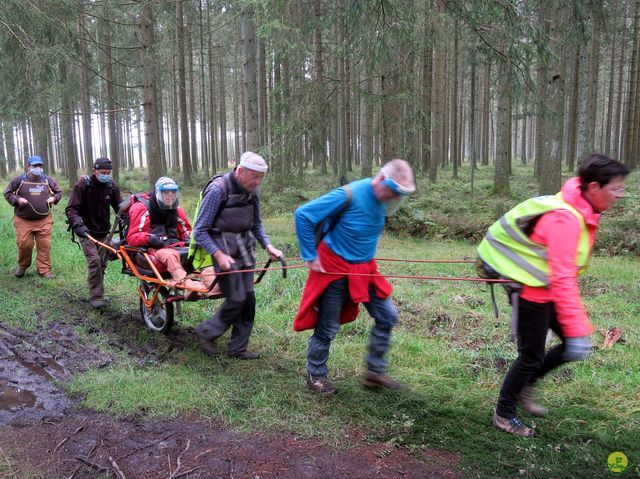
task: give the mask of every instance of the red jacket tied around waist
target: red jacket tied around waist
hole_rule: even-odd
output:
[[[294,331],[302,331],[314,328],[317,322],[318,306],[321,296],[329,285],[333,282],[343,278],[347,278],[349,295],[343,306],[340,317],[340,323],[344,324],[355,320],[359,312],[358,303],[368,302],[370,285],[374,287],[377,297],[386,298],[391,295],[393,288],[379,272],[374,259],[364,263],[352,264],[347,262],[329,249],[323,241],[318,248],[318,256],[325,271],[336,274],[322,273],[310,270],[302,296],[298,312],[294,320]],[[372,276],[358,276],[362,274]]]

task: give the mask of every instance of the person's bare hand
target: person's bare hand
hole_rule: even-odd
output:
[[[266,246],[266,250],[269,254],[271,258],[272,259],[276,260],[283,256],[283,255],[282,251],[274,247],[274,246],[270,244]]]
[[[19,199],[18,197],[18,204],[19,206],[23,206],[28,204],[28,200],[24,198],[20,197]]]
[[[305,263],[309,269],[313,270],[314,271],[324,273],[326,272],[323,267],[319,259],[314,259],[316,260],[305,261]]]
[[[214,253],[214,257],[217,263],[221,269],[225,271],[229,271],[235,262],[233,258],[222,251],[219,250]]]

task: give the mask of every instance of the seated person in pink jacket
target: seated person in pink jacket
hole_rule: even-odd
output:
[[[202,283],[185,278],[187,274],[181,264],[179,251],[175,247],[184,245],[188,240],[191,230],[191,226],[184,211],[178,204],[178,197],[179,187],[175,181],[167,177],[160,177],[155,184],[155,191],[143,196],[143,201],[139,201],[133,204],[130,211],[130,223],[127,235],[127,242],[130,246],[147,247],[160,263],[164,264],[171,275],[173,281],[168,283],[172,286],[179,285],[190,288],[202,289]]]

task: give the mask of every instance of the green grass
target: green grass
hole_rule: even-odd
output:
[[[637,227],[639,214],[634,202],[625,199],[624,208],[603,219],[602,231],[613,239],[600,243],[591,269],[581,281],[585,304],[598,331],[619,325],[624,331],[623,340],[608,350],[596,351],[588,362],[567,366],[550,375],[540,386],[540,398],[554,410],[548,418],[523,417],[543,433],[535,440],[513,438],[490,427],[491,415],[506,368],[516,356],[515,346],[508,341],[509,311],[505,296],[497,290],[500,319],[494,319],[487,287],[465,282],[392,280],[401,316],[393,337],[390,373],[410,386],[408,393],[373,393],[363,390],[359,383],[371,320],[365,313],[355,322],[343,328],[331,347],[330,374],[340,392],[336,397],[315,398],[304,389],[305,344],[310,333],[294,333],[291,326],[307,273],[291,269],[288,280],[269,272],[257,290],[258,312],[251,347],[266,353],[259,361],[210,360],[195,345],[170,356],[171,361],[143,363],[111,345],[114,334],[99,332],[107,325],[105,316],[86,309],[85,259],[63,230],[62,208],[57,208],[53,249],[56,280],[49,282],[31,275],[18,282],[10,274],[16,265],[9,205],[1,205],[0,309],[5,323],[33,330],[72,313],[87,319],[77,332],[104,348],[119,352],[115,365],[76,376],[67,391],[82,397],[85,406],[116,415],[143,414],[153,418],[196,413],[244,431],[285,431],[323,439],[333,445],[343,445],[351,428],[362,430],[370,440],[385,441],[417,451],[426,447],[459,453],[462,473],[468,477],[584,478],[609,476],[606,458],[613,451],[623,451],[634,464],[622,477],[640,474],[640,326],[639,258],[620,245],[637,237],[638,233],[621,233]],[[430,188],[422,180],[420,192],[409,205],[409,217],[419,204],[424,211],[423,236],[410,235],[401,227],[381,239],[378,257],[459,259],[474,257],[474,243],[447,239],[449,233],[469,219],[474,229],[491,222],[502,210],[536,191],[528,170],[516,167],[513,198],[505,199],[490,196],[489,170],[481,170],[473,198],[465,180],[447,181]],[[284,247],[290,257],[297,253],[290,211],[305,198],[312,198],[328,187],[331,180],[310,175],[299,189],[268,183],[264,199],[265,223],[275,245]],[[110,309],[127,318],[138,309],[134,279],[122,275],[114,262],[107,271],[106,288],[114,301]],[[472,265],[412,265],[380,262],[382,272],[436,276],[473,276]],[[157,344],[159,349],[168,349],[168,339],[150,333],[133,320],[115,335],[115,340]],[[193,327],[210,315],[219,302],[186,303],[178,328]],[[182,203],[192,212],[197,188],[184,189]],[[630,177],[628,190],[637,196],[637,175]],[[133,175],[124,182],[145,184],[138,176]],[[596,332],[593,342],[600,346],[603,338]]]

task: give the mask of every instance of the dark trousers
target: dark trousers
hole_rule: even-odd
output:
[[[518,337],[518,357],[508,372],[501,388],[496,411],[498,415],[509,419],[517,416],[517,405],[519,396],[525,386],[532,385],[539,379],[565,362],[562,358],[565,348],[564,337],[557,319],[554,303],[536,303],[520,298],[519,302]],[[562,343],[545,353],[546,337],[549,328],[562,339]]]
[[[104,296],[104,275],[107,265],[107,263],[103,256],[99,254],[99,249],[95,243],[87,238],[78,238],[87,262],[87,278],[89,289],[89,300],[96,299],[102,299]],[[106,240],[106,236],[92,236],[98,241],[103,242]]]
[[[219,276],[219,285],[226,299],[210,319],[203,322],[195,329],[198,335],[209,340],[214,340],[222,335],[232,326],[232,331],[227,346],[227,354],[234,355],[246,351],[252,331],[254,322],[256,302],[253,287],[253,273],[239,273]]]

